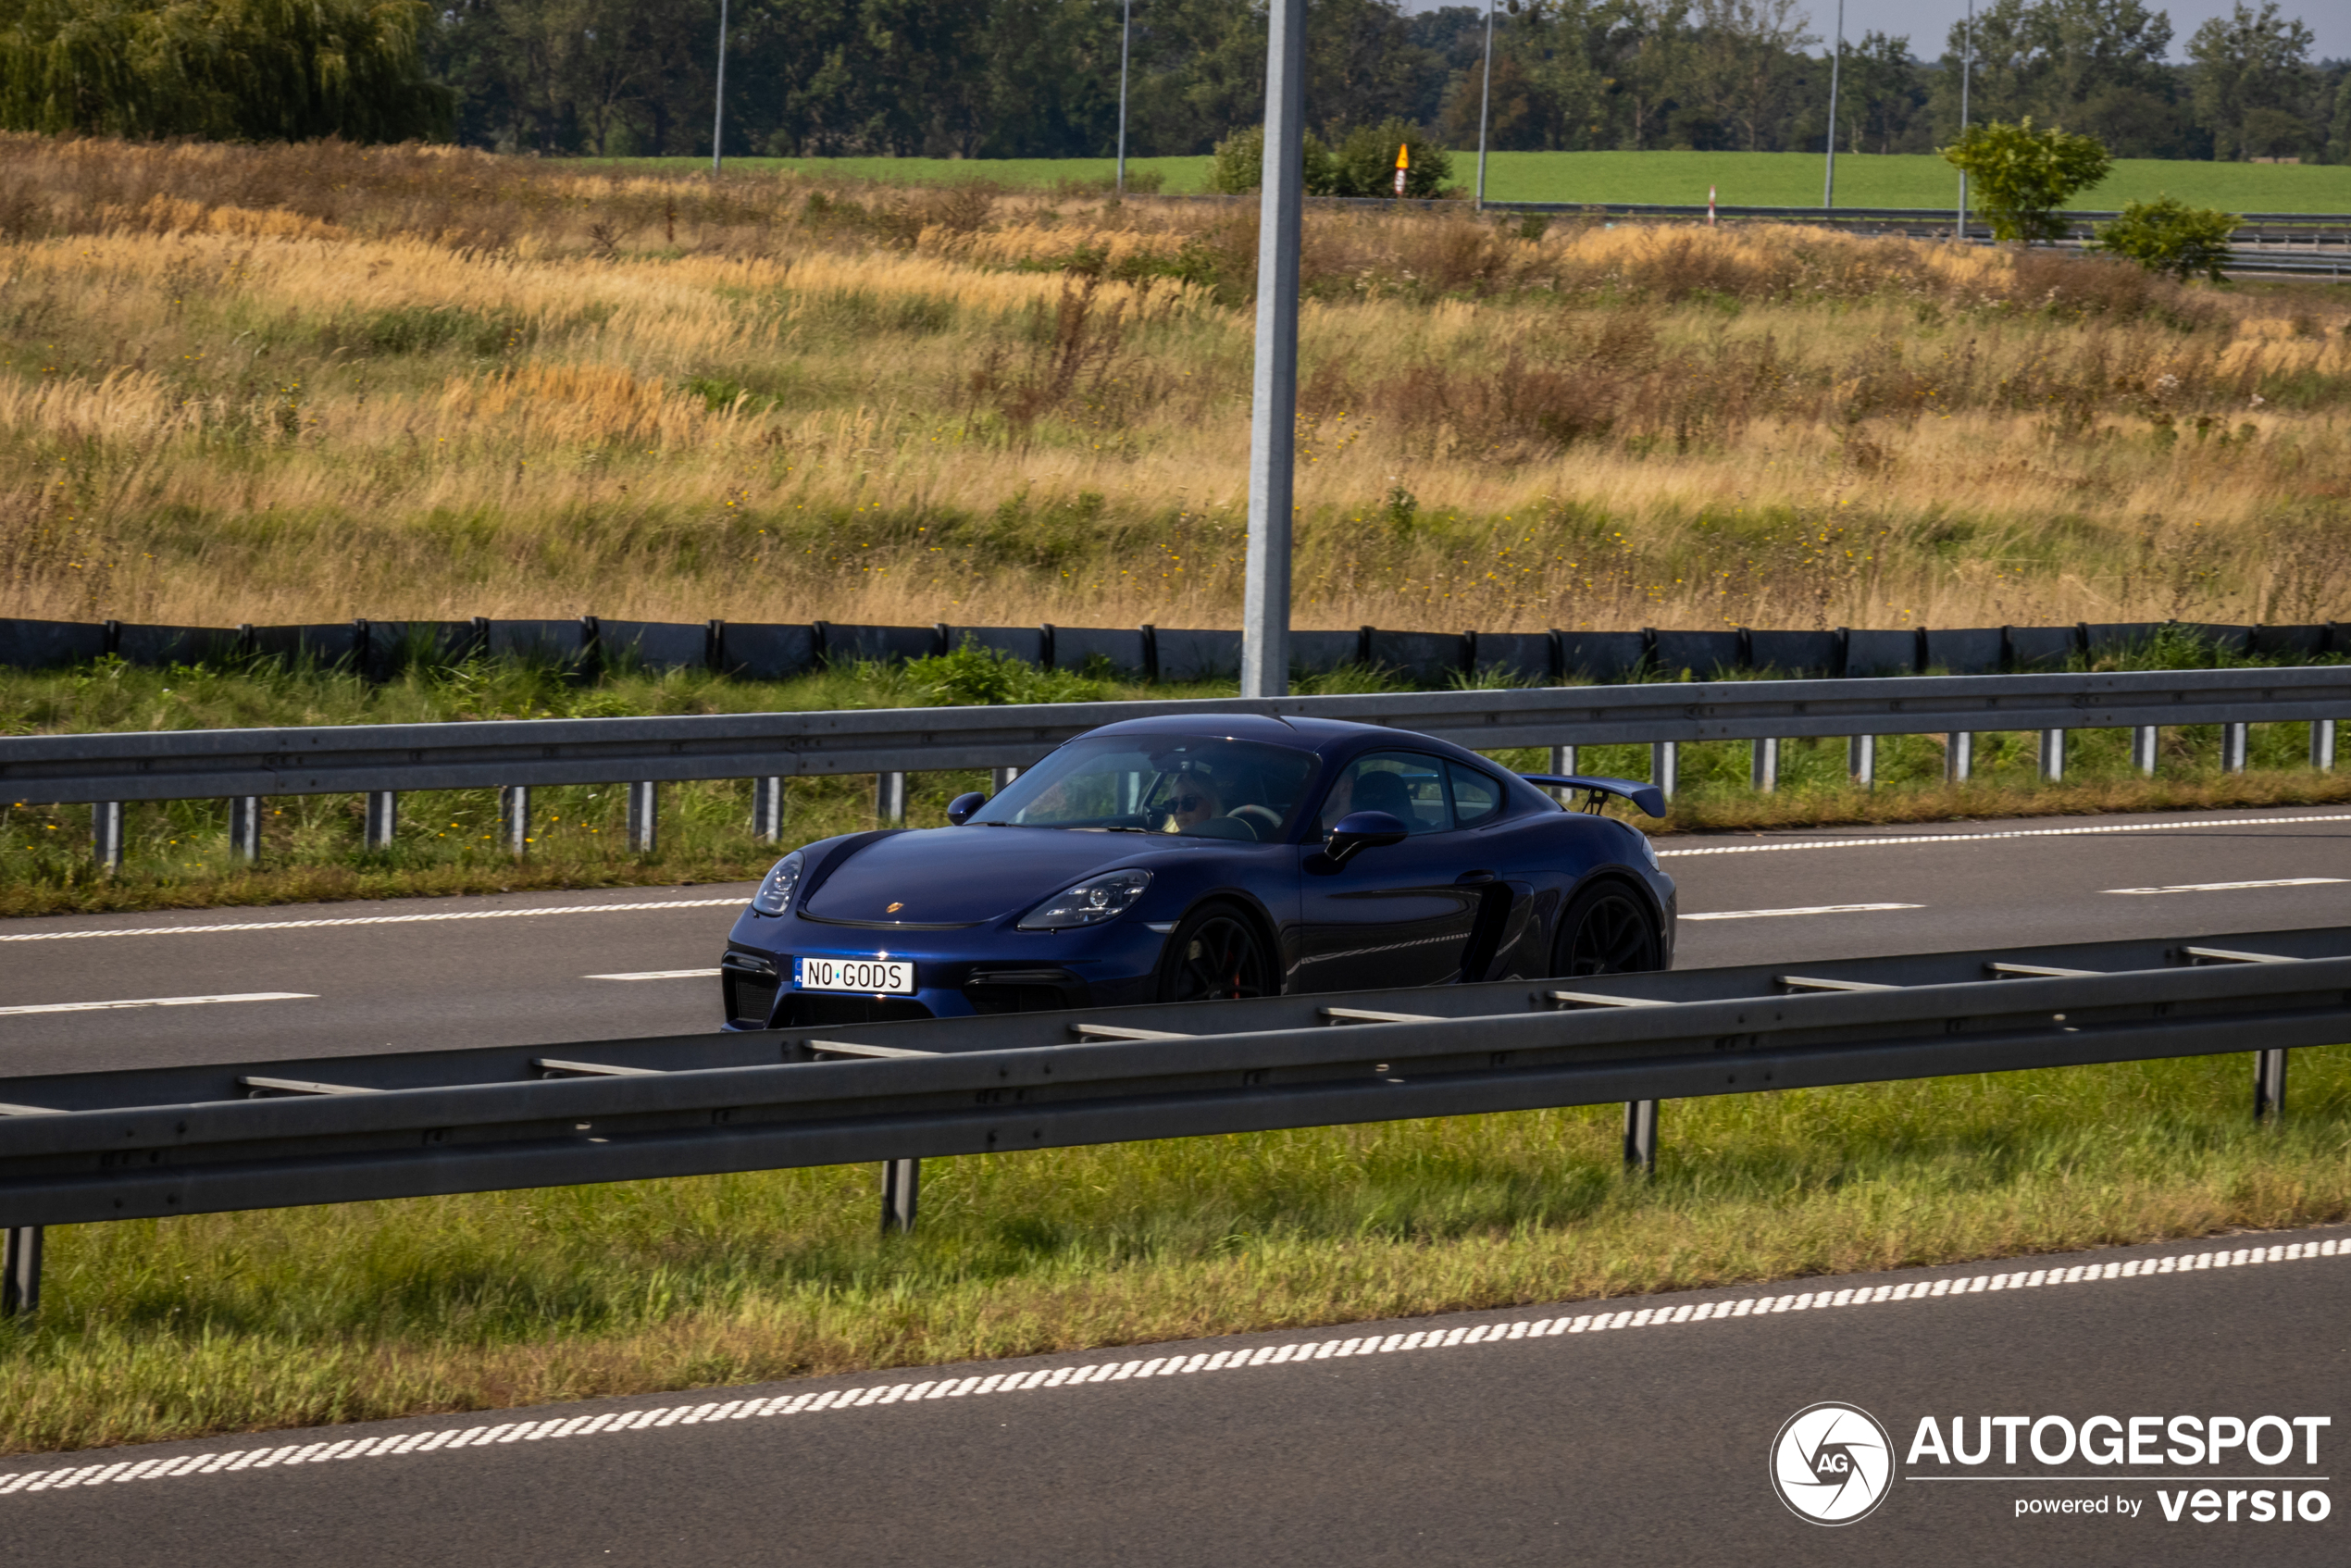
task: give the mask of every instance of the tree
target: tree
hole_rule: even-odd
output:
[[[418,0],[33,0],[18,6],[0,31],[0,128],[31,131],[285,142],[333,136],[369,143],[445,136],[453,102],[447,88],[428,80],[420,65],[419,40],[433,13]]]
[[[1971,113],[1975,119],[2016,121],[2028,115],[2045,121],[2084,127],[2127,156],[2174,156],[2186,125],[2176,106],[2175,74],[2166,61],[2173,32],[2168,16],[2133,0],[1996,0],[1976,14]],[[1934,89],[1935,120],[1947,136],[1958,127],[1959,62],[1965,44],[1964,25],[1951,25],[1945,68]]]
[[[2166,193],[2154,203],[2130,203],[2114,220],[2096,226],[2091,248],[2131,258],[2151,271],[2172,274],[2184,280],[2200,273],[2218,283],[2228,257],[2231,236],[2242,219],[2236,215],[2214,209],[2191,208]]]
[[[1797,78],[1797,56],[1821,42],[1805,30],[1810,19],[1794,0],[1698,0],[1698,19],[1687,57],[1688,94],[1704,104],[1716,123],[1734,134],[1736,143],[1750,151],[1762,150],[1784,118],[1789,88]]]
[[[2213,132],[2215,161],[2252,156],[2256,140],[2276,144],[2283,130],[2298,144],[2303,126],[2282,127],[2275,117],[2285,113],[2305,84],[2313,33],[2301,20],[2281,18],[2275,0],[2265,0],[2258,13],[2237,0],[2230,15],[2209,19],[2194,34],[2187,48],[2194,64],[2193,101],[2198,120]]]
[[[1914,119],[1927,99],[1921,65],[1910,54],[1908,38],[1892,38],[1872,30],[1848,52],[1846,68],[1849,93],[1844,111],[1852,132],[1849,144],[1854,152],[1868,151],[1867,143],[1874,141],[1881,155],[1896,152],[1897,143],[1907,142]]]
[[[1969,175],[1969,194],[1990,222],[1996,240],[2032,242],[2057,240],[2065,231],[2061,210],[2075,194],[2100,182],[2111,168],[2112,157],[2094,137],[2068,133],[2056,127],[2035,132],[2029,115],[2019,123],[1995,122],[1972,127],[1953,144],[1942,150],[1944,158]]]

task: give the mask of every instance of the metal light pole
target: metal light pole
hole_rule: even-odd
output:
[[[1838,0],[1829,107],[1823,207],[1828,208],[1834,206],[1835,149],[1837,129],[1839,78],[1841,64],[1843,0]]]
[[[1959,125],[1959,139],[1964,141],[1969,122],[1969,93],[1972,55],[1972,0],[1969,0],[1963,52],[1961,114]],[[1955,243],[1966,243],[1966,222],[1968,179],[1966,168],[1960,168],[1959,180],[1959,202],[1955,225]]]
[[[1481,82],[1481,102],[1475,209],[1482,213],[1486,197],[1487,152],[1487,137],[1495,0],[1489,0],[1486,22],[1485,51]]]
[[[714,130],[713,173],[715,178],[722,170],[723,146],[725,72],[728,16],[728,0],[720,0],[720,11],[715,86],[715,106]]]
[[[1132,0],[1125,0],[1123,10],[1121,51],[1121,71],[1118,118],[1115,190],[1123,199],[1126,157],[1126,131]]]
[[[1240,694],[1246,697],[1276,697],[1287,692],[1291,571],[1299,280],[1302,198],[1303,81],[1306,0],[1272,0],[1262,177],[1250,490]]]

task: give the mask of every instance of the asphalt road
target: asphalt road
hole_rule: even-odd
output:
[[[454,1042],[533,1043],[698,1031],[719,1023],[714,965],[746,885],[0,921],[0,1076],[123,1065],[436,1049]],[[2351,924],[2351,811],[2307,810],[2025,821],[1903,829],[1667,840],[1663,862],[1683,888],[1682,967],[2149,935]]]
[[[53,1568],[420,1564],[2341,1564],[2351,1553],[2351,1492],[2341,1459],[2351,1441],[2351,1228],[2335,1227],[2163,1246],[891,1373],[0,1462],[0,1558]],[[1835,1528],[1809,1523],[1780,1500],[1772,1476],[1784,1423],[1829,1400],[1848,1402],[1877,1423],[1794,1444],[1799,1474],[1845,1473],[1875,1511]],[[2076,1428],[2105,1451],[2096,1417],[2154,1418],[2139,1463],[2069,1457]],[[2217,1458],[2179,1450],[2181,1415],[2233,1441]],[[1926,1417],[1946,1447],[1959,1417],[1962,1454],[1941,1461],[1917,1445]],[[2278,1520],[2278,1491],[2293,1492],[2297,1518]]]

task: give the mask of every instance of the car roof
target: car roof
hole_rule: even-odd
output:
[[[1327,756],[1343,756],[1374,744],[1398,745],[1408,749],[1427,749],[1470,761],[1471,754],[1446,741],[1414,732],[1354,722],[1301,716],[1279,716],[1257,714],[1206,712],[1159,716],[1116,722],[1088,733],[1094,735],[1173,734],[1254,741],[1310,751]]]

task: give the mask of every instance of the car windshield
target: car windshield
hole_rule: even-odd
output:
[[[1260,842],[1282,840],[1307,791],[1317,759],[1308,752],[1217,738],[1148,734],[1082,738],[1061,748],[969,817],[972,824],[1081,829],[1121,829]]]

